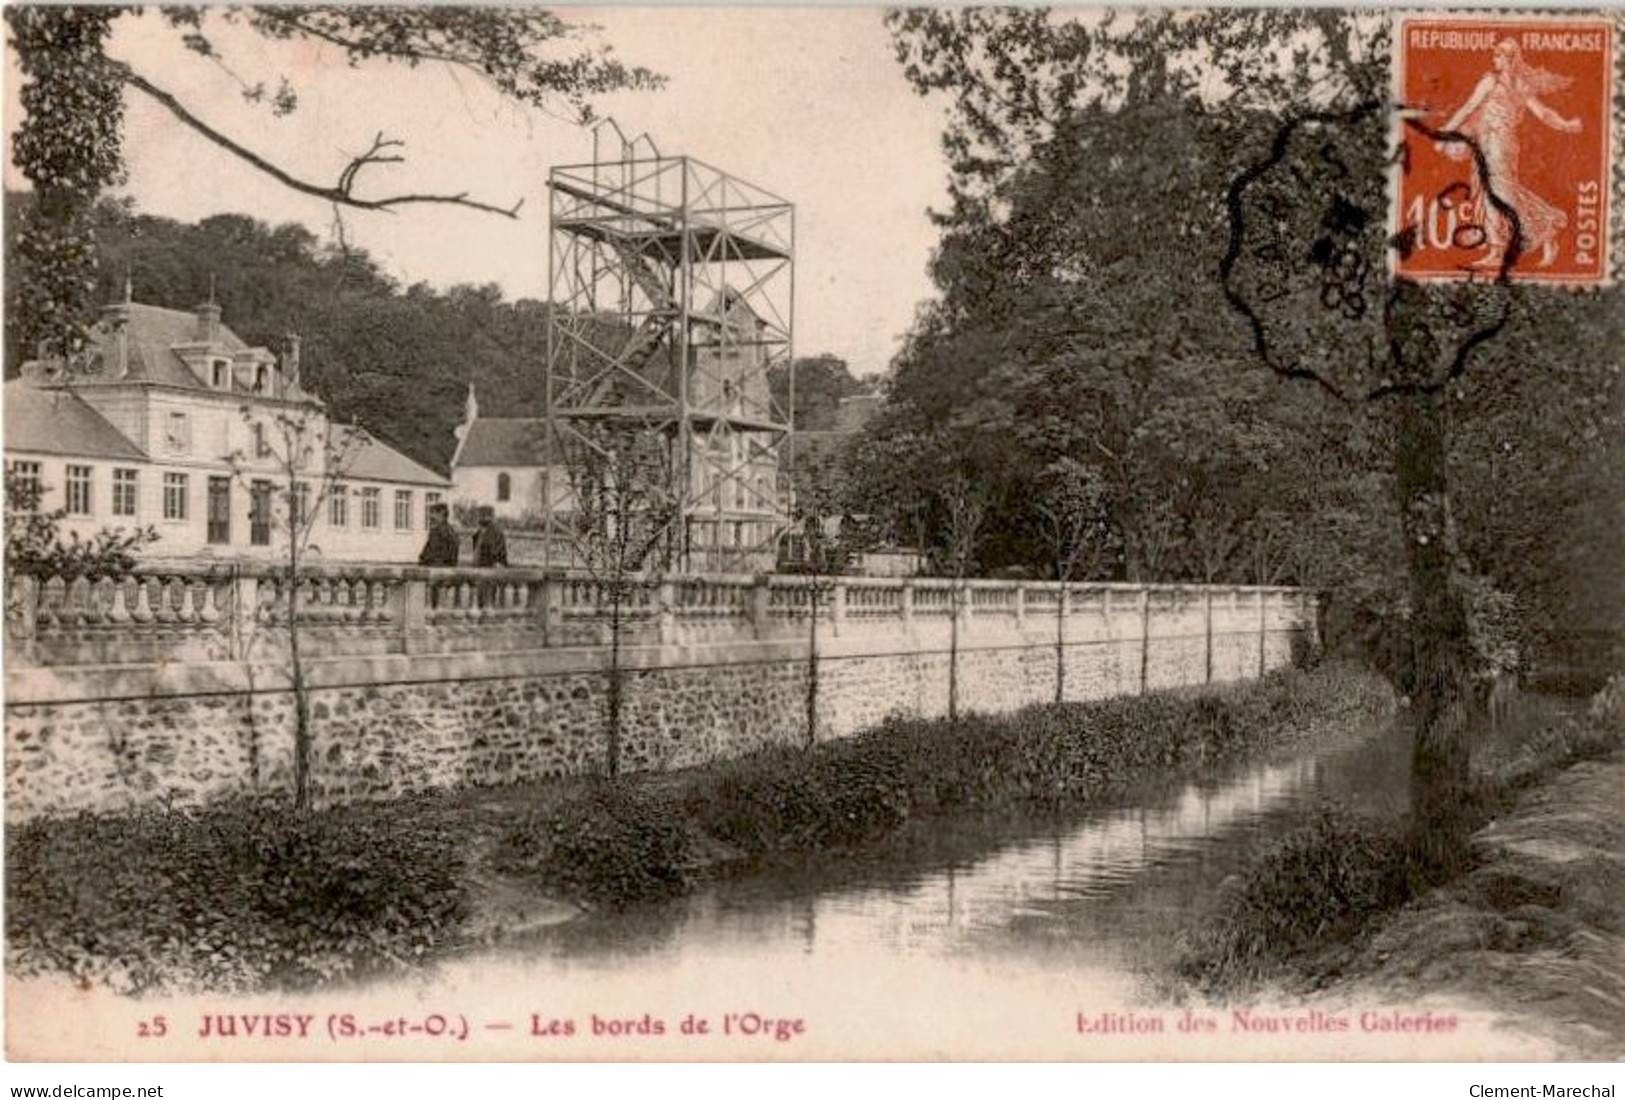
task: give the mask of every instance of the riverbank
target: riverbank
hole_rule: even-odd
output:
[[[64,973],[126,992],[309,989],[339,980],[413,970],[473,945],[494,943],[592,907],[611,908],[692,888],[706,878],[860,849],[956,810],[1032,817],[1066,814],[1138,776],[1205,772],[1223,759],[1250,759],[1320,741],[1391,707],[1389,692],[1369,674],[1331,666],[1207,691],[1035,709],[1009,719],[900,723],[807,751],[767,753],[690,772],[633,776],[614,783],[573,780],[452,792],[293,817],[274,801],[37,822],[8,831],[7,951],[13,975]]]
[[[1612,1061],[1625,1058],[1625,798],[1625,756],[1617,752],[1609,758],[1578,763],[1530,791],[1516,808],[1474,835],[1475,870],[1408,906],[1376,930],[1340,968],[1355,984],[1406,1000],[1444,993],[1492,1008],[1526,1032],[1547,1036],[1574,1058]]]
[[[541,808],[507,832],[495,850],[496,867],[533,881],[543,890],[591,906],[615,908],[686,893],[707,878],[750,871],[766,862],[800,858],[862,846],[894,834],[910,821],[958,813],[1015,810],[1035,816],[1076,810],[1154,772],[1199,771],[1388,712],[1392,705],[1390,690],[1368,672],[1334,664],[1311,672],[1283,670],[1254,683],[1082,703],[1039,706],[1006,717],[968,716],[957,722],[899,719],[857,736],[801,750],[772,749],[678,775],[635,778],[589,786],[564,802]]]
[[[1184,937],[1174,969],[1189,989],[1219,1000],[1248,999],[1277,992],[1337,999],[1413,1002],[1427,996],[1464,999],[1516,1019],[1522,1028],[1545,1035],[1578,1058],[1618,1058],[1625,1054],[1625,799],[1625,679],[1616,678],[1583,715],[1552,722],[1523,743],[1486,754],[1476,773],[1480,826],[1472,837],[1472,868],[1454,880],[1416,894],[1405,877],[1404,822],[1377,823],[1335,808],[1325,810],[1236,879]]]

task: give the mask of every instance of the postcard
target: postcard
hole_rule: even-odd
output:
[[[1625,1056],[1625,573],[1625,377],[1621,356],[1621,13],[1261,8],[104,7],[14,4],[5,13],[5,1050],[12,1061],[1587,1061]]]

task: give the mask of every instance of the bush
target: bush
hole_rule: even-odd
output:
[[[1283,960],[1309,947],[1352,937],[1372,916],[1398,908],[1410,897],[1403,827],[1370,821],[1336,808],[1323,808],[1305,825],[1293,831],[1242,874],[1227,880],[1213,910],[1195,932],[1184,937],[1174,968],[1184,979],[1210,991],[1256,983]]]
[[[452,832],[414,825],[405,814],[380,817],[374,807],[295,817],[280,802],[245,800],[201,810],[145,810],[126,815],[34,821],[7,831],[7,943],[17,972],[61,971],[129,991],[182,988],[244,990],[267,986],[301,989],[332,978],[403,967],[450,936],[465,915],[459,842]]]
[[[494,866],[506,873],[534,876],[544,885],[571,896],[614,907],[681,894],[688,888],[691,857],[687,834],[668,803],[629,786],[604,783],[567,798],[545,810],[529,813],[500,840]]]

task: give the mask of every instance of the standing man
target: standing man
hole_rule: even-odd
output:
[[[429,529],[427,538],[419,558],[420,565],[434,567],[456,567],[459,557],[459,537],[449,520],[449,507],[444,504],[433,504],[429,511]]]
[[[494,520],[494,509],[489,506],[481,506],[478,513],[479,525],[474,538],[475,565],[482,568],[508,565],[505,536]]]

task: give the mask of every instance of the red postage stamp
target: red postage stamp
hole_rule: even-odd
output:
[[[1416,279],[1495,277],[1510,257],[1512,278],[1578,285],[1600,285],[1609,275],[1609,198],[1613,152],[1610,109],[1615,47],[1612,24],[1605,19],[1549,16],[1404,16],[1395,35],[1398,146],[1395,158],[1395,272]]]

